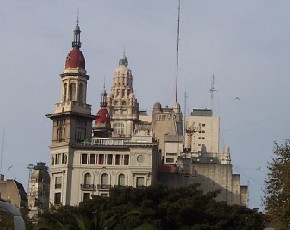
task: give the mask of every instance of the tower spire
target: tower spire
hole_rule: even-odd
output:
[[[105,87],[105,82],[104,80],[103,91],[101,95],[101,100],[100,104],[101,108],[106,108],[107,106],[107,95]]]
[[[81,46],[80,35],[81,31],[79,25],[79,12],[78,10],[76,25],[74,32],[74,39],[72,43],[72,47],[75,48],[79,49]]]

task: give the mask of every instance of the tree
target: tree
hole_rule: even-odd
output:
[[[82,202],[78,207],[60,206],[50,210],[41,216],[41,223],[51,227],[50,229],[56,229],[79,230],[84,229],[105,230],[129,230],[133,229],[144,230],[161,230],[165,229],[176,230],[238,230],[258,230],[263,229],[263,215],[255,210],[236,205],[230,206],[223,202],[217,202],[215,198],[219,192],[211,192],[204,195],[197,185],[191,185],[187,187],[176,188],[169,188],[163,185],[158,184],[152,186],[139,188],[125,187],[115,187],[111,189],[109,197],[94,196],[91,200]],[[37,228],[41,230],[46,228]]]
[[[265,191],[264,202],[266,214],[267,219],[273,224],[276,229],[282,230],[286,230],[290,229],[290,140],[286,140],[284,143],[279,145],[276,141],[274,144],[274,156],[268,166],[269,171],[265,183]]]

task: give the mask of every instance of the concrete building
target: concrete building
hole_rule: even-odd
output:
[[[28,199],[29,217],[31,218],[35,217],[36,219],[38,216],[38,214],[44,210],[49,208],[49,202],[50,180],[50,176],[48,171],[48,167],[42,162],[40,162],[33,166],[33,171],[29,179],[28,188],[27,201]]]
[[[27,207],[27,196],[25,191],[21,183],[17,182],[16,180],[10,179],[4,180],[4,175],[1,174],[0,177],[0,197],[1,199],[14,205],[18,208],[25,207]]]
[[[164,145],[164,154],[161,155],[164,157],[164,164],[160,166],[158,180],[163,183],[171,187],[175,187],[186,186],[193,183],[199,184],[204,193],[216,190],[220,190],[220,194],[216,197],[218,201],[227,201],[228,204],[237,204],[247,206],[248,202],[248,197],[247,186],[240,185],[240,175],[233,173],[231,161],[231,156],[229,148],[225,147],[222,153],[219,148],[220,139],[220,121],[219,117],[214,117],[211,110],[205,109],[194,109],[192,113],[185,118],[184,135],[178,135],[177,131],[174,134],[174,122],[171,122],[171,132],[159,132],[163,130],[169,131],[169,119],[163,123],[160,122],[156,132],[153,124],[153,134],[157,134],[158,139],[163,141]],[[174,108],[171,109],[167,107],[164,109],[171,112],[171,117],[179,117],[179,110],[175,116]],[[153,111],[152,116],[152,124],[159,122],[153,119],[159,119]],[[155,104],[153,110],[163,111],[163,109]]]

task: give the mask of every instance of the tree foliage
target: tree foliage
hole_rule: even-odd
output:
[[[211,230],[222,230],[226,229],[231,230],[263,229],[263,215],[255,210],[235,205],[231,207],[224,202],[218,202],[214,200],[218,192],[213,192],[203,195],[196,185],[174,189],[168,188],[162,185],[155,185],[148,187],[141,188],[123,187],[116,187],[110,190],[110,197],[104,197],[96,196],[91,200],[82,203],[77,207],[64,206],[52,209],[42,215],[39,222],[38,227],[46,225],[48,227],[39,229],[50,229],[49,226],[53,229],[108,229],[128,230],[135,229],[140,230],[185,229],[200,230],[204,229]]]
[[[268,176],[265,182],[265,197],[264,202],[265,206],[266,216],[270,222],[274,225],[276,229],[286,230],[290,229],[290,140],[286,140],[283,144],[279,144],[275,142],[274,152],[274,156],[271,161],[268,165]]]

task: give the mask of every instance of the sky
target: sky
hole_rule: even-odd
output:
[[[1,173],[5,174],[5,178],[15,179],[27,186],[29,171],[26,166],[42,161],[50,163],[49,150],[52,122],[44,116],[54,111],[54,104],[60,101],[60,89],[61,83],[59,75],[63,72],[66,55],[70,50],[78,12],[81,31],[82,50],[86,60],[86,69],[89,75],[87,102],[92,105],[92,113],[95,114],[99,107],[100,96],[104,83],[109,91],[112,84],[113,72],[125,50],[134,78],[134,89],[140,105],[140,109],[151,112],[154,103],[158,101],[164,106],[172,106],[174,101],[174,78],[176,74],[177,0],[148,0],[144,1],[128,0],[88,0],[84,1],[70,0],[52,0],[48,1],[26,0],[2,0],[0,11],[0,42],[2,49],[0,53],[1,82],[0,87],[0,129],[2,162]],[[273,155],[274,140],[280,143],[289,138],[290,122],[289,91],[290,79],[290,1],[284,0],[275,1],[269,0],[181,0],[179,69],[178,74],[178,101],[187,114],[194,108],[213,108],[215,116],[221,116],[221,146],[230,146],[234,172],[240,174],[242,183],[249,186],[249,208],[257,207],[263,209],[262,202],[264,183],[267,172],[267,165]],[[211,102],[210,91],[213,74],[215,78],[215,95]],[[188,97],[184,108],[184,95],[185,91]]]

